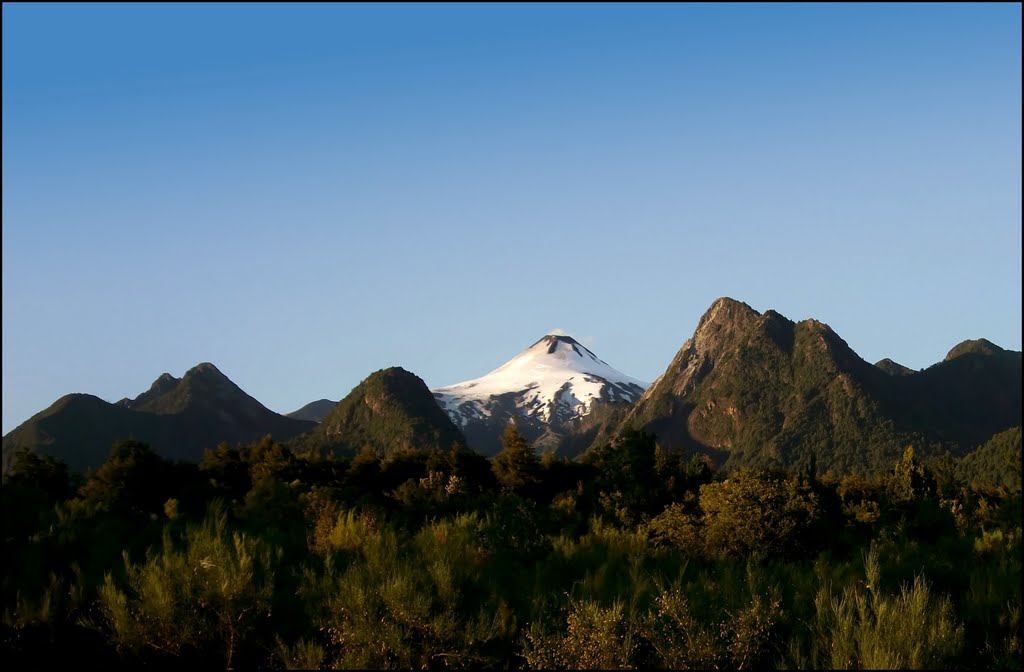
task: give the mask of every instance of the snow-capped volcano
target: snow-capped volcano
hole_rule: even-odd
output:
[[[511,360],[483,377],[433,390],[435,398],[456,424],[467,432],[467,439],[482,433],[498,436],[511,417],[516,416],[527,423],[520,422],[521,430],[532,425],[538,430],[531,433],[538,434],[551,427],[563,428],[591,412],[595,401],[613,404],[629,404],[640,396],[649,385],[625,375],[614,369],[573,338],[562,335],[547,335]],[[491,452],[490,447],[480,446],[486,452]]]

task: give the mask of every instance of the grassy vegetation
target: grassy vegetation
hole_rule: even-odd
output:
[[[74,665],[304,669],[381,668],[745,669],[786,668],[850,669],[1021,668],[1021,492],[993,482],[959,480],[959,462],[942,474],[919,460],[912,451],[874,475],[842,478],[764,470],[715,475],[703,463],[660,453],[652,435],[632,431],[578,463],[532,456],[510,431],[505,455],[490,461],[463,450],[375,451],[335,459],[314,451],[297,454],[271,440],[209,452],[201,465],[170,465],[137,443],[116,447],[106,466],[78,481],[52,459],[20,458],[4,481],[3,659],[14,666]]]

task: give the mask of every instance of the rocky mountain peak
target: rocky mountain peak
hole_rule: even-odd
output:
[[[753,326],[762,315],[746,304],[724,296],[714,301],[706,312],[702,315],[692,338],[692,345],[697,352],[712,353],[720,350],[745,333]]]
[[[986,339],[983,338],[979,339],[971,339],[965,340],[953,347],[945,356],[944,361],[950,361],[958,357],[968,354],[974,354],[991,355],[1005,352],[1005,350]]]

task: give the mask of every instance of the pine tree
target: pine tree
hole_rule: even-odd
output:
[[[528,491],[539,482],[540,461],[530,446],[520,433],[514,421],[508,424],[502,436],[503,449],[494,459],[492,463],[492,469],[499,483],[503,487],[522,493]]]

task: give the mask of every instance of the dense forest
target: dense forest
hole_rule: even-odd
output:
[[[269,668],[798,668],[802,669],[1021,668],[1021,428],[999,435],[968,458],[921,459],[909,445],[900,459],[871,475],[837,477],[810,464],[798,472],[739,470],[715,474],[703,458],[663,453],[652,434],[631,429],[575,461],[536,454],[511,426],[498,456],[488,460],[456,444],[449,450],[364,451],[352,457],[292,450],[270,439],[208,451],[199,464],[168,462],[140,442],[118,442],[101,468],[79,476],[55,459],[21,451],[3,480],[3,648],[7,665]]]

